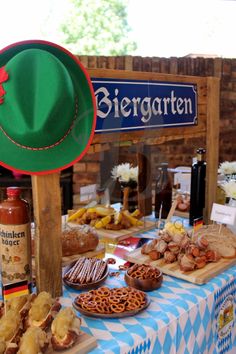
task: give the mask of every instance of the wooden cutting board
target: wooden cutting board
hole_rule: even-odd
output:
[[[76,353],[85,354],[89,352],[97,346],[96,338],[84,332],[81,332],[81,333],[78,338],[77,343],[71,348],[67,350],[61,351],[59,352],[62,354],[74,354]],[[54,354],[59,353],[58,351],[54,351],[50,345],[45,353],[46,354]]]
[[[185,273],[181,271],[177,262],[172,263],[170,264],[166,264],[163,258],[156,261],[151,260],[148,255],[141,254],[141,247],[131,252],[125,254],[124,258],[128,261],[132,263],[145,264],[149,264],[156,267],[160,270],[165,274],[179,278],[190,282],[196,284],[202,284],[206,283],[211,279],[225,270],[236,264],[236,258],[230,259],[222,258],[217,262],[212,262],[207,264],[204,268]]]
[[[86,257],[93,258],[91,257],[104,258],[105,256],[105,247],[103,244],[99,244],[95,250],[80,254],[78,254],[70,256],[66,256],[62,257],[62,267],[64,267],[68,265],[75,260],[76,260],[81,257]],[[34,272],[35,266],[35,260],[33,256],[32,261],[32,266]],[[1,271],[1,266],[0,269]]]
[[[136,227],[134,226],[128,229],[117,230],[113,230],[99,229],[95,231],[97,231],[100,238],[103,239],[107,239],[112,240],[115,242],[117,242],[125,239],[131,236],[131,235],[147,231],[148,230],[155,228],[155,222],[149,221],[144,221],[144,224],[145,225]]]
[[[62,265],[63,267],[68,265],[75,260],[80,259],[78,258],[84,257],[93,258],[91,257],[104,258],[105,256],[105,247],[103,244],[99,244],[95,250],[80,254],[78,254],[70,256],[66,256],[62,257]]]

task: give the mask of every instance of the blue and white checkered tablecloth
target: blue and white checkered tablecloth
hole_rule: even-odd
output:
[[[148,308],[135,316],[119,319],[113,319],[107,320],[82,316],[82,329],[86,332],[93,335],[97,339],[98,347],[90,352],[94,354],[102,353],[117,354],[125,353],[130,354],[145,354],[149,353],[160,354],[198,354],[209,353],[222,354],[233,350],[232,353],[236,353],[235,307],[236,271],[236,265],[213,279],[206,284],[202,285],[197,285],[175,278],[168,276],[164,276],[164,280],[161,288],[148,294],[151,300],[151,302]],[[222,313],[221,309],[222,305],[229,294],[232,294],[233,304],[233,320],[231,320],[226,336],[219,331],[219,318],[217,314]],[[64,287],[64,292],[62,300],[62,305],[70,305],[79,292]],[[119,278],[115,277],[108,278],[105,285],[111,287],[117,287],[125,285],[122,274]]]

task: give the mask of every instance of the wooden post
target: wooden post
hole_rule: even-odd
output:
[[[220,81],[219,78],[209,77],[207,79],[207,112],[206,147],[206,160],[207,164],[206,175],[206,197],[205,210],[206,208],[205,222],[209,224],[212,205],[216,201],[217,183],[217,175],[219,160],[219,94],[220,90],[219,85]]]
[[[32,187],[35,227],[35,262],[36,282],[37,292],[45,291],[49,292],[54,297],[60,296],[62,293],[62,285],[61,264],[62,260],[61,237],[61,199],[59,174],[55,173],[53,174],[38,176],[32,176]]]

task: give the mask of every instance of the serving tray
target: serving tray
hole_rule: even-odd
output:
[[[136,249],[136,250],[126,253],[124,257],[126,260],[132,263],[144,264],[148,264],[152,266],[156,267],[165,274],[181,279],[188,281],[195,284],[202,284],[206,283],[211,279],[225,270],[236,264],[236,258],[228,259],[222,258],[217,262],[213,262],[209,263],[203,268],[187,272],[182,272],[179,267],[178,262],[167,264],[163,258],[155,261],[152,261],[148,255],[143,255],[141,252],[141,248]]]
[[[133,316],[147,308],[150,304],[151,301],[149,297],[146,295],[146,301],[144,305],[137,309],[130,311],[126,311],[118,313],[105,314],[101,313],[97,313],[85,310],[80,307],[76,302],[76,297],[75,299],[72,303],[73,307],[83,315],[85,316],[99,318],[113,319],[114,318],[121,318]]]
[[[48,348],[45,353],[46,354],[54,354],[58,353],[67,354],[73,354],[77,353],[84,354],[88,353],[97,346],[97,343],[96,338],[82,331],[81,331],[75,344],[72,348],[58,352],[59,351],[54,351],[51,345]]]

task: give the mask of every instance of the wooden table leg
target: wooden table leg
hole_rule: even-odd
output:
[[[61,239],[61,203],[60,182],[60,178],[59,174],[55,173],[53,174],[36,176],[32,176],[32,187],[35,229],[35,264],[36,286],[38,292],[45,291],[49,292],[54,297],[60,296],[62,293],[62,285],[61,264],[62,260]]]

